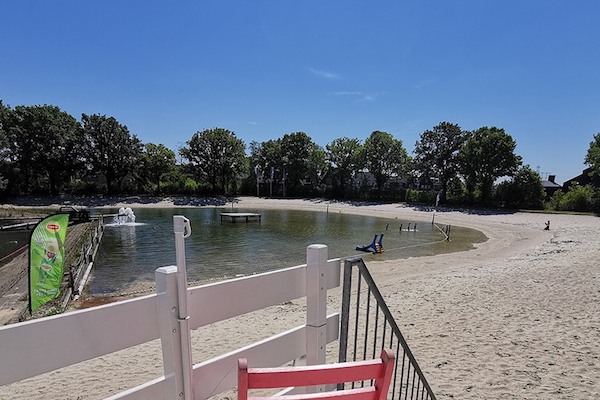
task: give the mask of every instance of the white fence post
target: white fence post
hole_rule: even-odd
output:
[[[183,399],[184,394],[182,353],[181,350],[182,345],[179,331],[178,306],[177,266],[170,266],[158,268],[155,273],[157,296],[157,315],[161,340],[165,381],[165,398],[170,399]]]
[[[157,294],[157,308],[165,374],[165,397],[186,400],[193,400],[193,386],[192,381],[193,371],[189,325],[189,317],[187,313],[187,284],[184,239],[190,236],[191,232],[189,220],[182,216],[173,216],[176,247],[176,256],[177,266],[164,267],[157,269],[155,274]]]
[[[307,365],[324,364],[326,361],[326,329],[327,319],[326,314],[327,292],[326,271],[328,255],[328,249],[326,245],[318,244],[307,246],[307,268],[306,272],[307,282],[306,286],[307,290],[307,320],[306,361]],[[316,391],[323,391],[325,387],[318,387]]]

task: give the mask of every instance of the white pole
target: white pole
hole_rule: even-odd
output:
[[[327,318],[326,314],[327,298],[327,284],[326,273],[328,253],[328,249],[326,245],[320,244],[314,244],[307,247],[307,267],[306,271],[307,307],[307,323],[306,361],[307,365],[325,364],[326,360],[326,338]],[[321,392],[325,390],[325,386],[318,386],[313,388],[314,392]]]
[[[173,217],[176,246],[176,262],[178,269],[177,279],[180,287],[187,289],[186,261],[185,254],[185,243],[184,239],[191,235],[191,227],[188,219],[182,216],[177,215]],[[186,291],[179,291],[179,318],[187,318],[187,300]]]
[[[192,383],[192,368],[191,345],[189,327],[189,317],[187,311],[187,280],[186,269],[185,246],[185,239],[191,235],[191,228],[189,220],[185,216],[173,216],[176,247],[177,279],[179,332],[181,340],[181,356],[183,379],[183,394],[182,398],[186,400],[193,400]]]
[[[156,288],[157,296],[157,315],[161,339],[161,343],[165,381],[165,398],[183,398],[184,390],[183,375],[184,377],[181,347],[181,336],[178,331],[180,327],[179,319],[176,311],[178,307],[177,270],[176,266],[158,268],[155,273]]]

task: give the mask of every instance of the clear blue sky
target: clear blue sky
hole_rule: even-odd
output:
[[[504,128],[517,142],[517,153],[536,170],[555,174],[559,183],[580,173],[589,144],[600,128],[600,0],[439,0],[355,1],[351,0],[255,1],[110,1],[7,1],[0,6],[0,99],[9,106],[52,104],[80,119],[81,113],[113,115],[144,142],[161,143],[176,151],[197,131],[217,127],[233,130],[246,144],[280,138],[283,134],[303,131],[322,147],[336,138],[346,136],[365,140],[374,129],[390,132],[411,152],[421,133],[446,120],[469,130],[489,125]]]

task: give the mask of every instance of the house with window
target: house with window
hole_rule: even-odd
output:
[[[556,191],[560,190],[562,187],[561,185],[555,182],[556,176],[554,175],[549,175],[547,180],[542,180],[542,184],[547,197],[552,197]]]

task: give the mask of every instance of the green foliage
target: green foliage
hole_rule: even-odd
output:
[[[571,211],[592,211],[594,193],[591,186],[581,186],[577,185],[576,187],[570,189],[563,197],[561,204],[561,209]]]
[[[110,195],[116,190],[120,192],[131,186],[134,180],[138,177],[142,154],[142,144],[136,135],[131,135],[127,127],[121,124],[113,117],[108,117],[104,115],[90,115],[82,114],[82,126],[85,143],[85,152],[86,160],[90,169],[103,175],[106,181],[106,190]]]
[[[286,185],[289,189],[289,194],[293,196],[299,195],[299,187],[302,180],[306,180],[310,175],[311,172],[316,173],[317,167],[312,171],[310,161],[316,159],[314,153],[321,151],[318,147],[306,133],[299,132],[284,135],[281,141],[281,152],[284,171],[284,176],[286,179]],[[324,156],[320,159],[324,164]]]
[[[69,193],[76,195],[92,195],[98,193],[100,189],[96,182],[86,179],[76,178],[71,181]]]
[[[187,195],[196,194],[199,186],[190,176],[186,171],[185,167],[181,165],[176,165],[169,171],[161,176],[161,194],[178,195]],[[157,191],[158,187],[151,189]],[[186,186],[187,180],[191,181]]]
[[[250,145],[249,169],[254,176],[254,178],[260,182],[268,182],[276,180],[282,167],[281,156],[281,139],[276,140],[271,140],[261,143],[253,141]]]
[[[416,170],[419,172],[421,177],[429,179],[436,178],[440,180],[442,186],[441,203],[446,202],[447,194],[448,182],[457,175],[460,169],[459,156],[459,151],[467,137],[467,132],[462,130],[459,125],[446,122],[442,122],[431,130],[427,130],[421,134],[420,140],[416,142],[414,153],[415,154],[414,161]]]
[[[250,170],[254,172],[255,178],[259,180],[259,182],[269,182],[273,181],[273,185],[283,177],[283,166],[281,150],[281,139],[271,140],[262,143],[252,142],[250,146]]]
[[[497,198],[501,204],[508,208],[527,209],[542,209],[545,196],[545,194],[539,173],[531,169],[529,165],[525,165],[519,169],[515,175],[510,180],[500,183],[497,188]]]
[[[407,189],[405,197],[407,203],[416,204],[429,205],[434,206],[436,201],[437,192],[429,190],[425,191],[423,190]]]
[[[549,210],[561,210],[561,203],[564,196],[564,192],[561,190],[557,190],[552,196],[549,200],[548,198],[546,203],[545,208]]]
[[[374,176],[379,196],[383,194],[384,185],[388,182],[393,175],[400,177],[405,177],[408,171],[409,159],[408,154],[401,140],[397,140],[390,134],[386,132],[374,131],[365,142],[362,152],[363,163]]]
[[[591,186],[589,185],[582,186],[574,182],[569,188],[569,189],[565,194],[560,190],[556,192],[548,202],[547,207],[554,210],[563,211],[568,211],[587,212],[595,210],[598,192]]]
[[[317,189],[317,192],[320,192],[318,188],[322,185],[322,180],[326,173],[328,167],[326,161],[326,154],[324,150],[319,146],[315,144],[313,150],[310,154],[308,162],[309,167],[308,170],[308,179],[309,185]]]
[[[460,149],[459,158],[460,168],[465,180],[467,190],[471,200],[478,200],[485,204],[491,201],[494,181],[501,177],[513,175],[521,163],[521,157],[515,154],[516,142],[502,129],[494,127],[483,127],[467,135],[467,139]]]
[[[345,137],[337,139],[326,145],[326,158],[333,182],[335,197],[345,197],[348,193],[348,184],[350,180],[358,171],[362,166],[360,156],[362,149],[361,142],[357,139],[353,139]]]
[[[471,204],[479,199],[480,193],[476,190],[469,194],[463,181],[457,177],[455,177],[449,181],[448,186],[447,197],[448,203],[457,204]]]
[[[252,142],[250,146],[249,168],[254,179],[260,182],[267,182],[273,187],[274,195],[289,196],[309,195],[313,193],[321,193],[325,191],[320,189],[327,170],[326,155],[322,148],[314,143],[308,135],[302,132],[294,132],[276,140],[270,140],[262,143]]]
[[[202,180],[206,181],[210,186],[211,194],[226,194],[227,187],[244,172],[245,160],[245,146],[243,141],[236,137],[234,133],[228,130],[220,128],[214,128],[195,133],[191,139],[187,142],[187,147],[180,149],[180,154],[190,163],[195,176]]]
[[[176,163],[176,157],[174,152],[161,144],[147,143],[142,154],[143,168],[144,174],[148,176],[151,181],[156,185],[156,192],[161,194],[161,188],[160,186],[162,177],[169,174],[175,167]]]
[[[13,111],[3,107],[2,114],[2,127],[8,146],[4,149],[5,156],[4,161],[9,164],[8,169],[9,176],[14,186],[12,191],[19,193],[58,194],[81,165],[81,145],[79,124],[73,117],[54,106],[45,105],[41,106],[17,106]]]
[[[189,177],[185,179],[183,187],[183,193],[186,194],[195,194],[199,191],[199,186],[197,182],[191,178],[189,178]]]
[[[81,123],[55,106],[18,106],[12,109],[0,100],[0,195],[53,194],[63,193],[86,194],[124,192],[199,195],[235,193],[254,193],[258,182],[262,193],[272,187],[274,195],[290,195],[329,196],[370,200],[404,200],[424,204],[434,204],[436,193],[405,189],[407,175],[412,174],[408,184],[442,184],[442,200],[457,204],[488,204],[495,198],[502,206],[524,208],[540,208],[544,197],[540,178],[528,166],[518,169],[522,159],[514,153],[517,144],[502,128],[484,126],[471,133],[464,131],[456,124],[444,122],[422,133],[416,144],[414,163],[399,140],[386,132],[374,131],[361,146],[361,140],[344,137],[333,140],[323,150],[304,132],[295,132],[274,140],[250,143],[250,156],[246,156],[244,143],[230,131],[220,128],[196,132],[180,151],[186,162],[180,165],[176,164],[174,152],[161,144],[147,143],[144,147],[139,139],[113,117],[82,114]],[[574,187],[566,193],[559,191],[547,203],[548,208],[577,211],[600,210],[600,190],[589,187]],[[592,174],[600,174],[600,132],[590,144],[585,161],[592,169]],[[503,176],[513,177],[494,188],[494,181]],[[376,189],[371,188],[374,178]]]
[[[11,111],[9,107],[4,105],[0,98],[0,193],[3,193],[7,190],[9,182],[5,177],[10,169],[10,166],[8,162],[10,155],[8,147],[8,142],[7,133],[5,128],[7,128],[7,124]]]
[[[589,148],[585,157],[585,164],[592,168],[593,173],[600,174],[600,132],[594,135],[593,140],[590,144]]]

